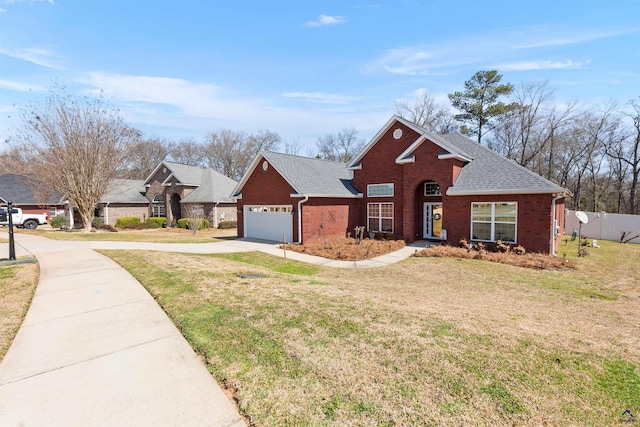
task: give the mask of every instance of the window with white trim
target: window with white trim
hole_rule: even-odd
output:
[[[393,233],[393,219],[394,203],[368,203],[367,215],[368,225],[368,231],[375,232],[384,232]]]
[[[276,212],[285,213],[289,213],[293,211],[293,207],[290,205],[279,206],[277,205],[271,205],[267,206],[248,206],[247,208],[249,212],[263,212],[267,213],[271,212],[272,213]]]
[[[472,203],[471,219],[471,235],[473,240],[492,242],[500,240],[503,242],[516,243],[517,219],[517,202],[492,202],[490,203]]]
[[[156,194],[153,199],[152,212],[152,217],[166,217],[166,212],[164,202],[164,198],[162,194]]]
[[[433,181],[426,181],[424,185],[424,195],[427,196],[440,196],[442,195],[441,190],[439,184]]]
[[[384,183],[382,184],[371,184],[367,185],[367,197],[389,197],[394,196],[394,183]]]

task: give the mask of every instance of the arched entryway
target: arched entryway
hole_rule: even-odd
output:
[[[425,180],[418,185],[415,192],[415,224],[416,230],[415,234],[424,239],[446,239],[443,230],[444,211],[443,207],[441,190],[439,185],[436,181],[430,180]]]
[[[178,194],[173,194],[171,197],[171,210],[172,220],[178,221],[178,220],[182,218],[181,205],[180,201],[181,201],[180,195]]]

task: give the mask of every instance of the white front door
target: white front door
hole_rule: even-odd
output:
[[[442,239],[442,215],[443,211],[442,207],[442,203],[436,203],[426,202],[424,205],[424,211],[423,215],[424,221],[423,238],[436,239]]]

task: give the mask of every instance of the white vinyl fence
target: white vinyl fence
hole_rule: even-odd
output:
[[[589,220],[587,224],[582,224],[581,234],[589,239],[619,241],[623,232],[627,232],[625,240],[631,237],[640,235],[640,215],[614,214],[602,212],[598,213],[594,212],[585,212]],[[571,234],[574,229],[578,231],[579,223],[574,210],[566,210],[565,215],[565,234]],[[640,244],[640,236],[628,242],[633,243]]]

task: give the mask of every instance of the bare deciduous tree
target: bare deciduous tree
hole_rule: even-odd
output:
[[[276,133],[266,130],[260,130],[256,135],[250,135],[241,131],[225,130],[210,132],[206,137],[204,146],[204,150],[207,166],[208,166],[233,179],[239,180],[245,173],[254,157],[262,150],[273,150],[277,148],[280,142],[280,136]]]
[[[205,147],[192,139],[184,139],[178,142],[170,143],[168,149],[171,160],[177,163],[187,165],[204,167],[206,164],[206,158]]]
[[[364,148],[365,140],[357,137],[357,130],[354,128],[345,128],[336,135],[330,134],[319,138],[316,145],[319,152],[319,157],[324,159],[338,161],[346,163],[352,159]]]
[[[142,139],[135,142],[131,147],[130,154],[126,160],[125,168],[120,175],[121,178],[142,179],[147,178],[159,163],[163,161],[168,156],[170,145],[168,141],[156,138]]]
[[[17,139],[20,148],[28,158],[30,167],[30,175],[42,183],[46,183],[69,199],[77,208],[85,230],[90,232],[93,213],[100,198],[105,194],[112,179],[116,177],[126,158],[130,145],[138,138],[139,132],[125,124],[118,111],[108,106],[102,97],[82,97],[72,96],[61,88],[52,92],[42,105],[32,105],[21,110],[24,122],[18,132]]]
[[[437,103],[435,99],[425,90],[420,90],[414,98],[409,100],[403,100],[396,102],[394,109],[395,114],[412,122],[420,126],[429,131],[441,134],[456,132],[459,127],[455,119],[448,106]]]

